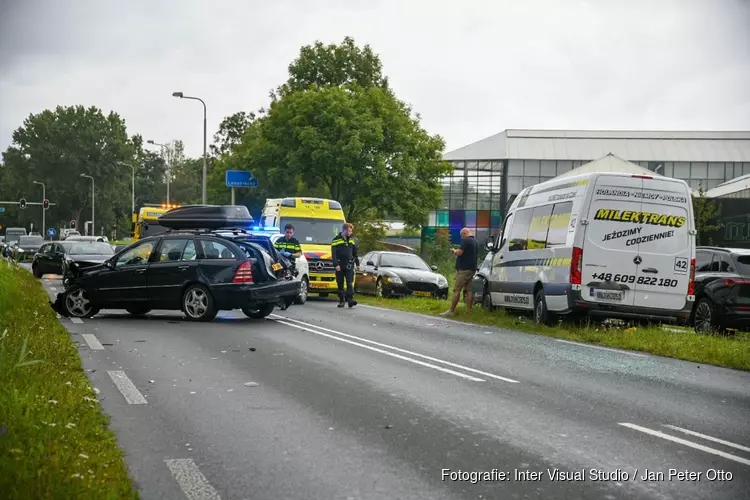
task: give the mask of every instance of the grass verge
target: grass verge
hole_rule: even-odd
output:
[[[107,427],[108,422],[101,409],[68,333],[59,322],[49,305],[48,296],[31,273],[0,257],[0,495],[4,500],[36,498],[119,499],[138,498],[129,476],[114,434]]]
[[[629,328],[615,325],[582,326],[561,324],[555,327],[547,327],[535,325],[530,317],[524,316],[523,313],[509,314],[501,310],[489,313],[480,307],[474,307],[471,313],[466,312],[463,305],[459,305],[456,312],[455,320],[536,334],[616,348],[647,352],[652,354],[712,365],[750,371],[750,334],[740,333],[733,336],[707,335],[697,335],[692,330],[676,328],[671,332],[658,326]],[[360,303],[404,311],[436,316],[449,308],[449,301],[424,298],[380,299],[358,294],[357,299]]]

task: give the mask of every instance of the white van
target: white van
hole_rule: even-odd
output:
[[[536,323],[549,323],[559,315],[583,315],[629,319],[645,319],[682,323],[688,320],[694,300],[695,244],[695,226],[690,189],[684,181],[666,177],[620,173],[588,173],[543,183],[524,189],[513,202],[497,237],[488,239],[487,248],[492,254],[491,270],[485,284],[484,301],[486,306],[533,310]]]

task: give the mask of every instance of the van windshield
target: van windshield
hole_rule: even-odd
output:
[[[280,227],[283,229],[286,225],[291,223],[295,229],[294,237],[302,244],[307,244],[330,245],[333,239],[341,230],[344,221],[340,220],[319,219],[307,218],[297,218],[285,217],[280,219]]]

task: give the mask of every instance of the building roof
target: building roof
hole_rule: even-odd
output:
[[[632,161],[678,161],[733,162],[750,161],[750,131],[627,131],[529,130],[510,129],[444,154],[444,160],[488,160],[511,159],[566,160],[590,161],[610,153]]]
[[[570,177],[587,173],[610,172],[635,174],[653,176],[662,176],[636,164],[623,159],[611,153],[603,157],[561,174],[556,177],[558,179]]]
[[[750,174],[732,179],[706,191],[704,196],[711,198],[726,196],[742,191],[750,189]]]

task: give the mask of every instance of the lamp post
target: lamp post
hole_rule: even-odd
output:
[[[34,184],[37,184],[42,186],[43,193],[42,208],[43,208],[42,212],[42,234],[43,238],[46,238],[46,210],[44,206],[44,200],[46,200],[46,188],[44,183],[37,181],[33,181]]]
[[[169,203],[170,201],[170,192],[171,170],[171,154],[167,148],[167,152],[166,158],[167,166],[166,185],[167,189],[166,202]],[[156,146],[160,146],[161,150],[162,158],[164,158],[164,150],[167,146],[167,145],[154,142],[153,140],[147,140],[147,143]]]
[[[131,203],[131,214],[135,213],[135,166],[121,161],[117,164],[124,166],[128,166],[132,169],[131,188],[132,186]]]
[[[172,96],[184,99],[196,100],[202,103],[204,112],[203,123],[203,161],[202,184],[202,204],[207,204],[206,188],[207,180],[207,150],[206,152],[207,137],[206,105],[204,101],[198,97],[186,96],[181,92],[173,92]]]
[[[95,184],[94,177],[86,174],[81,174],[81,177],[87,178],[91,179],[92,183],[92,214],[91,218],[92,224],[92,237],[95,232],[95,217],[94,219],[95,211]]]

